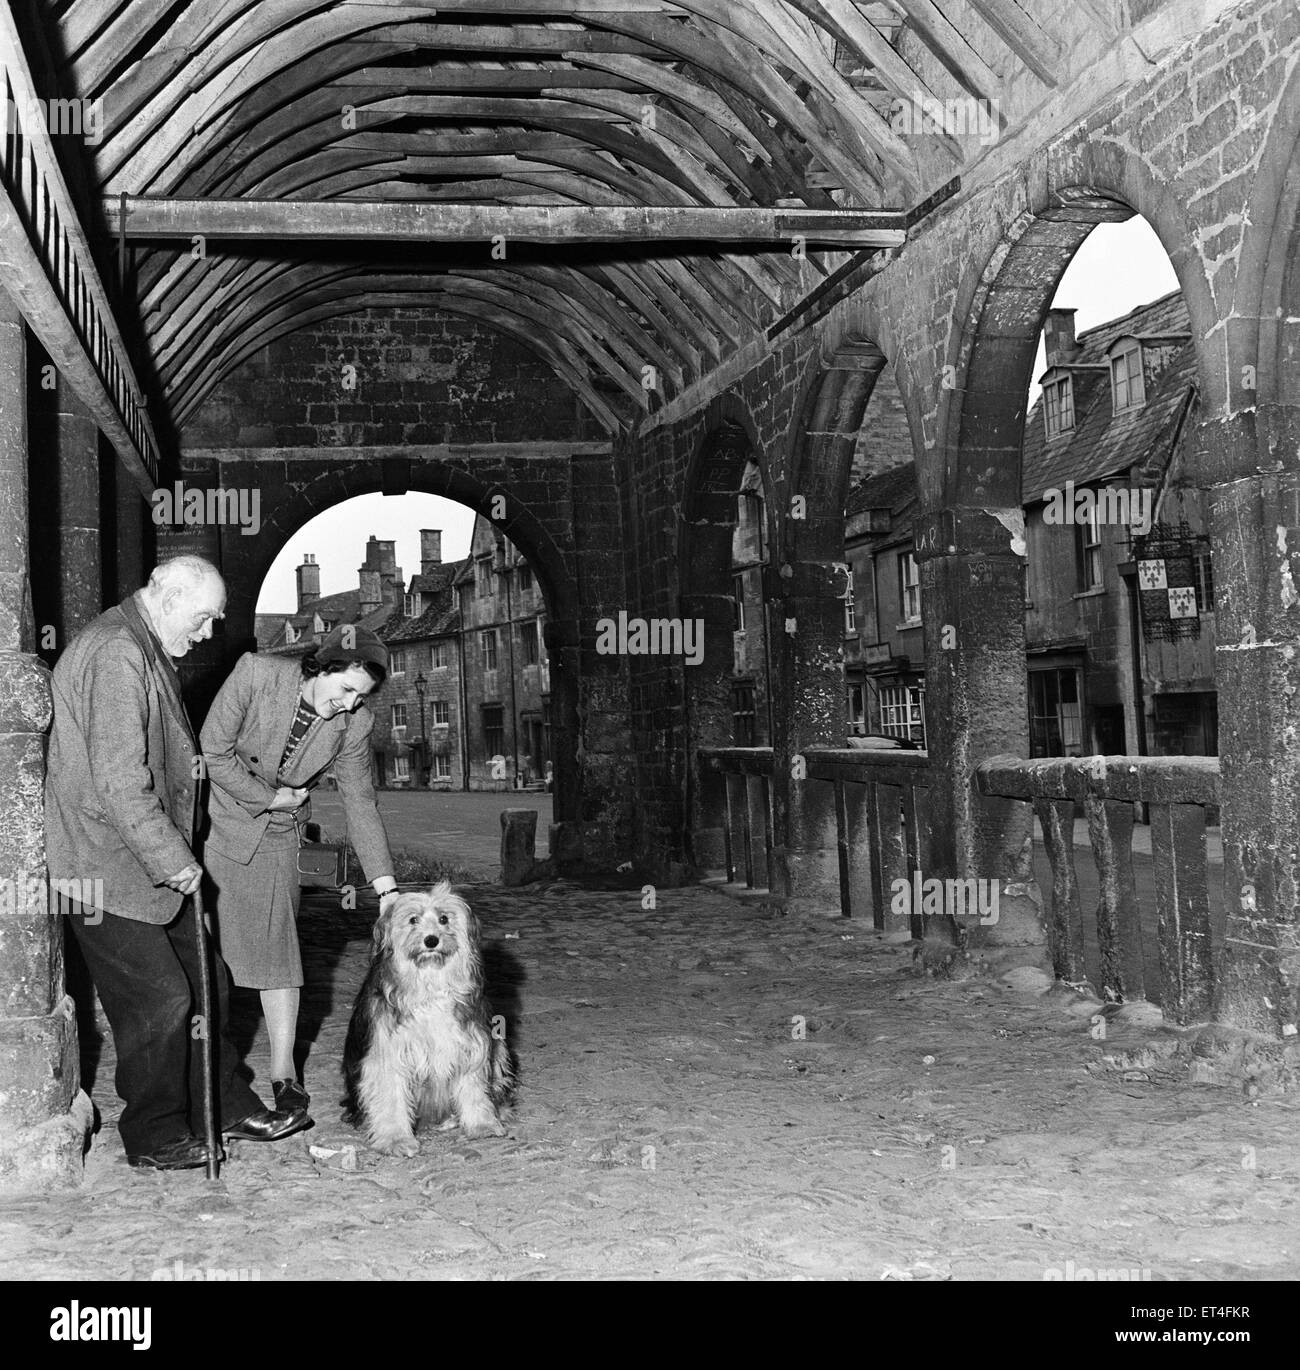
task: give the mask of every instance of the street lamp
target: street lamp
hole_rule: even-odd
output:
[[[428,747],[425,720],[425,698],[428,681],[422,670],[417,676],[414,683],[419,702],[421,731],[421,763],[426,772],[425,781],[426,787],[431,769],[429,762]]]

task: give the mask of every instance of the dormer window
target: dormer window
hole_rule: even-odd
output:
[[[1141,344],[1134,340],[1124,345],[1112,355],[1110,360],[1112,381],[1113,413],[1117,414],[1144,405],[1145,399]]]
[[[421,612],[421,601],[420,592],[409,592],[404,594],[403,601],[404,617],[418,617]]]
[[[1047,438],[1051,439],[1072,431],[1075,425],[1071,376],[1065,375],[1058,379],[1046,381],[1043,386],[1045,428]]]

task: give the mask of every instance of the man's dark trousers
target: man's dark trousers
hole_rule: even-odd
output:
[[[149,924],[93,909],[70,912],[66,923],[72,927],[112,1030],[117,1058],[116,1091],[126,1104],[118,1124],[127,1155],[151,1155],[159,1146],[188,1134],[203,1137],[203,1078],[198,1033],[209,1028],[196,1022],[201,1001],[193,899],[187,899],[175,919],[165,925]],[[232,1126],[265,1106],[242,1077],[236,1074],[237,1055],[227,1039],[224,1025],[228,1019],[228,973],[217,952],[209,947],[213,976],[213,1009],[218,1026],[212,1037],[218,1127]]]

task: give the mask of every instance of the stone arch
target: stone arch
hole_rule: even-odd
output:
[[[579,725],[579,601],[570,558],[557,544],[548,527],[499,480],[484,478],[469,467],[450,461],[410,460],[408,472],[403,458],[402,489],[438,495],[471,508],[499,528],[530,560],[547,608],[546,640],[551,667],[552,745],[554,768],[554,816],[556,823],[575,821],[580,810]],[[242,537],[237,530],[222,530],[218,557],[228,586],[227,627],[222,640],[186,674],[187,690],[200,717],[237,656],[253,646],[253,611],[263,579],[290,537],[318,514],[356,496],[383,491],[392,477],[386,477],[384,460],[347,463],[320,462],[314,478],[299,483],[295,496],[274,507],[257,537]],[[493,518],[494,496],[505,496],[505,517]]]
[[[736,661],[735,610],[733,567],[740,497],[757,485],[762,497],[759,536],[766,547],[771,548],[771,486],[754,419],[738,396],[729,392],[714,398],[704,417],[703,431],[688,466],[679,539],[680,559],[679,605],[682,619],[703,622],[703,660],[684,669],[683,705],[687,761],[686,771],[687,857],[699,869],[719,869],[724,863],[721,832],[714,821],[726,802],[716,791],[723,782],[720,776],[700,769],[699,748],[734,744],[733,687]],[[767,649],[767,625],[762,615],[764,574],[761,568],[757,577],[749,575],[755,599],[746,606],[758,616],[758,632],[743,643],[755,669],[755,742],[770,742],[770,674]]]
[[[917,538],[925,625],[928,734],[934,768],[931,865],[938,875],[976,875],[998,879],[1027,893],[1004,905],[999,925],[969,936],[993,944],[1038,942],[1042,935],[1030,864],[1030,816],[1027,806],[974,796],[970,781],[974,765],[997,753],[1029,754],[1023,596],[1024,552],[1021,460],[1030,372],[1037,341],[1060,278],[1082,242],[1099,222],[1124,222],[1140,211],[1151,224],[1175,267],[1192,320],[1202,384],[1212,384],[1214,368],[1203,341],[1213,330],[1214,308],[1182,209],[1136,158],[1105,138],[1071,146],[1049,167],[1044,190],[1021,205],[982,264],[958,290],[954,318],[969,321],[950,337],[947,370],[940,375],[936,460],[922,473]],[[960,942],[964,934],[938,919],[926,934]]]
[[[1276,406],[1294,407],[1300,403],[1300,70],[1295,70],[1282,94],[1259,161],[1259,168],[1252,187],[1237,276],[1235,319],[1251,326],[1229,339],[1229,385],[1233,382],[1232,366],[1255,367],[1256,392],[1236,391],[1240,402],[1231,407],[1269,412]]]

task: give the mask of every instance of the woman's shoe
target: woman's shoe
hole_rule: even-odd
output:
[[[292,1112],[300,1109],[305,1113],[310,1101],[310,1096],[300,1083],[292,1079],[272,1080],[276,1111]]]

